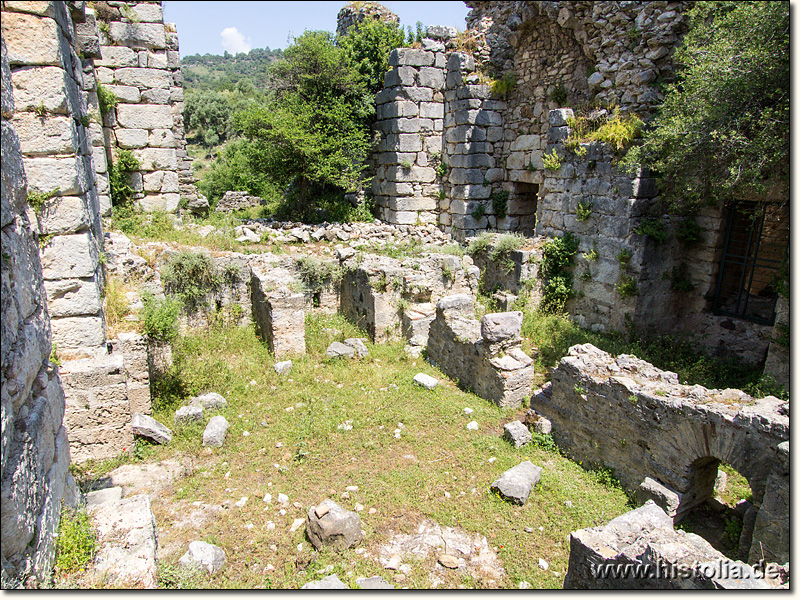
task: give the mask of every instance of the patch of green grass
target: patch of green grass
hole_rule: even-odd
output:
[[[724,462],[720,462],[719,469],[727,475],[727,483],[724,491],[719,494],[720,499],[728,505],[733,506],[742,499],[752,501],[752,491],[746,478],[743,476],[730,465]],[[736,540],[738,543],[738,536]]]
[[[56,552],[55,567],[57,572],[62,575],[73,573],[84,569],[93,558],[96,552],[96,543],[94,527],[86,511],[73,511],[69,509],[63,509],[61,516],[58,535],[56,539]]]

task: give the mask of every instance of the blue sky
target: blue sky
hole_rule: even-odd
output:
[[[284,1],[252,2],[240,1],[204,2],[165,0],[163,4],[165,22],[176,23],[180,44],[181,55],[200,54],[221,54],[226,50],[232,53],[257,48],[285,48],[290,37],[300,35],[306,30],[322,30],[335,31],[337,11],[350,2],[338,1],[296,2]],[[469,9],[461,1],[388,1],[381,3],[400,16],[401,24],[414,26],[418,20],[427,25],[442,25],[455,26],[462,30],[466,29],[465,18]]]

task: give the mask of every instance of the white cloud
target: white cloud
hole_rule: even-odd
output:
[[[221,31],[221,44],[224,49],[232,54],[236,54],[241,52],[245,53],[251,51],[251,38],[245,38],[243,34],[239,32],[236,27],[227,27]]]

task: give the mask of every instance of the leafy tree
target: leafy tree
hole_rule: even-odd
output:
[[[262,98],[262,94],[252,83],[249,79],[242,79],[228,89],[189,91],[186,95],[184,106],[184,122],[188,131],[195,137],[198,142],[207,146],[215,146],[225,141],[235,133],[232,118],[235,113],[245,109]]]
[[[354,190],[360,185],[364,162],[369,146],[367,123],[373,111],[372,99],[358,72],[349,62],[344,51],[335,46],[331,33],[310,31],[302,35],[284,52],[284,58],[273,67],[272,76],[277,88],[276,98],[269,105],[252,107],[235,116],[236,127],[250,142],[250,167],[254,172],[265,173],[274,181],[289,190],[299,213],[307,213],[310,194],[329,186],[345,190]]]
[[[643,145],[630,151],[624,160],[629,167],[646,166],[656,171],[662,192],[677,207],[695,208],[705,201],[731,201],[743,198],[763,197],[777,190],[788,198],[789,154],[790,23],[788,2],[703,2],[694,3],[690,12],[691,27],[675,57],[680,68],[678,81],[669,88],[660,114],[646,134]]]
[[[359,72],[368,89],[375,94],[382,88],[384,74],[389,70],[389,54],[393,49],[403,46],[405,38],[402,28],[395,22],[386,22],[376,19],[368,19],[356,26],[350,28],[347,35],[339,38],[337,43],[344,51],[349,63]]]

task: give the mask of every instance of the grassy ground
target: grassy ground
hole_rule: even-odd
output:
[[[317,572],[330,565],[343,581],[352,585],[358,576],[389,575],[375,558],[353,552],[313,554],[303,529],[288,531],[294,519],[304,517],[308,508],[329,497],[352,510],[357,502],[363,505],[362,528],[368,533],[363,545],[372,556],[394,531],[412,532],[423,517],[485,535],[505,565],[506,575],[496,586],[515,587],[525,579],[535,588],[560,588],[568,563],[568,533],[580,528],[599,525],[629,510],[628,497],[602,474],[588,472],[551,449],[531,445],[517,451],[502,439],[502,424],[519,416],[524,410],[505,410],[460,389],[424,361],[405,356],[401,344],[370,346],[371,356],[351,363],[326,360],[325,350],[331,341],[360,333],[338,316],[311,316],[307,324],[308,355],[296,359],[288,377],[275,374],[272,357],[250,329],[219,330],[182,339],[175,348],[179,367],[160,398],[154,417],[169,425],[182,397],[212,390],[223,394],[229,403],[223,413],[231,424],[224,448],[212,450],[201,448],[202,427],[178,428],[169,447],[138,448],[138,457],[150,460],[180,455],[196,466],[193,473],[162,493],[153,504],[159,528],[159,555],[164,585],[240,588],[262,587],[293,588],[323,576]],[[545,468],[541,482],[524,508],[510,505],[489,492],[489,485],[505,470],[527,459]],[[190,580],[177,569],[177,560],[195,538],[219,544],[227,553],[228,563],[222,574]],[[192,503],[229,507],[198,528],[178,526],[195,507]],[[434,557],[415,564],[404,586],[426,588]],[[445,587],[483,587],[488,583],[448,572]],[[420,371],[441,379],[438,389],[431,391],[413,385],[412,378]],[[85,480],[118,463],[108,463],[83,470]],[[276,501],[279,492],[290,497],[285,516]],[[473,418],[481,426],[477,432],[465,429]],[[547,572],[537,567],[539,557],[550,562]],[[340,430],[339,424],[352,420],[352,431]],[[248,501],[241,509],[233,504],[247,495]],[[359,486],[344,499],[346,486]],[[268,492],[274,497],[269,505],[262,500]],[[465,406],[476,412],[466,416]]]

